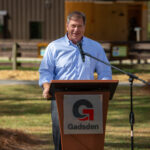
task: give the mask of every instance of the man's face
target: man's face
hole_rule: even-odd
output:
[[[72,18],[71,19],[69,22],[68,24],[67,22],[66,29],[67,27],[68,36],[69,40],[70,40],[75,44],[79,42],[82,38],[84,34],[85,30],[85,26],[82,19],[78,19]]]

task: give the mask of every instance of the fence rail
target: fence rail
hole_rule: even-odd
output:
[[[36,42],[4,42],[2,43],[0,43],[0,57],[5,59],[1,59],[0,64],[2,66],[12,66],[12,69],[15,70],[16,70],[18,66],[27,67],[35,67],[39,66],[40,60],[42,60],[38,58],[38,43]]]
[[[117,60],[119,60],[121,62],[123,60],[131,60],[129,61],[133,62],[133,60],[137,60],[138,65],[139,64],[143,61],[141,60],[144,60],[144,63],[148,63],[148,61],[146,60],[150,59],[150,41],[144,41],[140,42],[114,42],[102,43],[102,45],[104,48],[110,61]],[[115,58],[111,57],[111,53],[112,45],[126,45],[128,48],[128,56],[126,57]]]
[[[12,65],[12,69],[16,70],[18,65],[25,66],[39,66],[39,64],[41,60],[42,59],[38,58],[38,42],[0,42],[0,57],[3,58],[8,58],[7,60],[9,61],[5,62],[7,61],[0,61],[0,65]],[[129,60],[132,62],[133,60],[137,60],[137,63],[141,64],[141,60],[144,60],[144,63],[148,63],[147,60],[150,59],[150,41],[146,41],[142,42],[101,42],[101,43],[103,47],[104,48],[109,60],[111,61],[115,60],[119,60],[121,64],[122,60]],[[112,45],[113,45],[116,44],[127,45],[128,49],[128,56],[126,57],[115,58],[111,57],[112,49]],[[19,64],[18,62],[19,60]]]

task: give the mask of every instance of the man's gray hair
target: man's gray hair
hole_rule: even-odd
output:
[[[72,18],[78,19],[82,19],[85,26],[86,22],[86,17],[84,13],[77,11],[75,11],[71,13],[67,16],[67,23],[69,23]]]

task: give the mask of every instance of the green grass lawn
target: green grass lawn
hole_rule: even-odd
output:
[[[42,92],[40,88],[36,85],[0,85],[0,128],[6,129],[8,128],[22,130],[23,132],[38,136],[42,140],[46,142],[38,146],[37,150],[53,150],[52,133],[51,125],[50,106],[50,102],[43,99],[41,94]],[[130,130],[129,117],[130,107],[129,86],[119,86],[116,92],[112,101],[110,101],[109,106],[108,117],[106,129],[105,150],[130,150]],[[146,89],[143,87],[134,87],[134,91],[133,95],[134,103],[135,123],[134,128],[134,136],[135,150],[149,150],[150,148],[149,139],[150,141],[150,119],[149,115],[150,109],[150,95],[149,93],[150,89]]]
[[[51,124],[50,105],[50,101],[44,100],[42,98],[41,92],[42,93],[41,89],[37,86],[32,85],[28,86],[24,85],[15,85],[7,86],[3,85],[5,86],[0,86],[0,128],[8,128],[20,130],[25,132],[26,133],[32,134],[37,136],[41,138],[44,142],[44,144],[39,146],[39,150],[44,150],[53,149],[51,130]]]
[[[114,97],[114,100],[110,102],[108,114],[107,128],[106,132],[106,136],[105,149],[108,150],[125,150],[130,149],[130,127],[129,120],[130,106],[129,87],[123,87],[119,86]],[[149,95],[150,88],[146,89],[142,87],[134,87],[133,99],[135,120],[134,129],[134,136],[135,140],[134,141],[136,150],[146,150],[150,149],[149,138],[150,140],[150,119],[149,115],[150,109],[150,93]]]

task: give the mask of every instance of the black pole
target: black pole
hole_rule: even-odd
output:
[[[130,88],[130,109],[129,120],[131,127],[131,150],[134,150],[134,133],[133,135],[134,131],[133,133],[134,119],[133,104],[133,83],[134,79],[136,79],[144,83],[145,84],[149,85],[150,87],[150,83],[145,81],[146,80],[143,80],[139,78],[135,75],[128,72],[125,72],[125,71],[118,68],[106,62],[104,62],[104,61],[97,58],[89,54],[90,53],[83,52],[83,55],[90,57],[108,66],[110,66],[110,67],[115,69],[129,76]]]
[[[134,150],[134,132],[133,128],[134,122],[134,118],[133,105],[133,80],[135,80],[131,77],[129,78],[130,86],[130,100],[131,98],[130,103],[130,111],[129,120],[131,128],[131,150]]]

